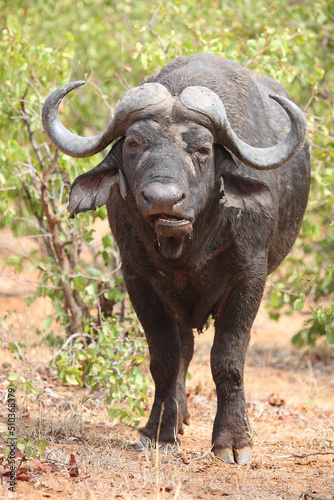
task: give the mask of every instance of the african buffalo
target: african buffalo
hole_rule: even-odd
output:
[[[291,249],[301,226],[309,191],[310,163],[306,135],[306,122],[302,111],[291,102],[282,86],[271,79],[211,54],[199,54],[189,57],[179,57],[139,86],[126,92],[111,122],[102,134],[87,138],[71,134],[59,121],[58,108],[64,96],[85,82],[69,83],[54,91],[46,100],[43,111],[43,126],[51,141],[67,155],[81,158],[96,154],[115,141],[105,159],[94,169],[78,177],[71,187],[69,208],[71,216],[106,204],[111,229],[121,252],[124,279],[132,302],[145,331],[150,351],[150,368],[155,384],[155,399],[149,420],[143,429],[139,450],[158,439],[159,443],[172,444],[178,440],[177,435],[189,421],[185,391],[185,376],[193,354],[194,337],[192,329],[202,330],[211,314],[214,320],[215,333],[211,354],[211,369],[217,392],[217,412],[214,423],[212,441],[214,453],[226,462],[243,464],[251,459],[251,439],[249,433],[243,386],[244,365],[251,327],[258,310],[267,277],[283,260]]]

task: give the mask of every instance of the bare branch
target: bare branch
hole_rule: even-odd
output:
[[[320,496],[315,493],[307,492],[302,492],[298,499],[302,500],[306,500],[309,498],[313,500],[330,500],[330,499]]]
[[[28,360],[22,352],[15,338],[7,327],[3,324],[0,327],[4,329],[7,334],[9,335],[16,347],[23,361],[29,364],[36,364],[34,363],[43,364],[47,364],[54,360],[66,347],[66,346],[76,338],[81,337],[89,338],[91,341],[91,337],[89,334],[81,333],[75,333],[73,334],[69,337],[67,339],[58,351],[52,357],[45,361],[35,360]]]
[[[29,362],[21,350],[15,338],[6,325],[2,322],[0,326],[7,334],[11,339],[15,346],[21,358],[24,362]]]
[[[284,289],[279,288],[281,287],[276,286],[274,282],[270,279],[267,279],[267,284],[272,288],[282,293],[287,294],[292,296],[296,296],[297,295],[290,290]]]
[[[167,55],[168,51],[162,39],[156,31],[154,30],[153,25],[153,24],[155,21],[156,16],[159,10],[160,10],[161,4],[159,4],[157,8],[153,14],[148,24],[148,28],[154,36],[158,39],[163,50],[166,55]]]
[[[29,137],[29,140],[35,153],[39,163],[42,169],[43,169],[44,165],[44,160],[42,155],[36,142],[34,137],[34,133],[31,127],[31,120],[28,114],[26,113],[25,106],[24,96],[20,101],[21,107],[21,112],[19,113],[21,117],[25,122]]]
[[[75,333],[68,337],[68,338],[62,346],[57,352],[56,354],[47,360],[42,362],[42,365],[43,364],[47,364],[54,360],[66,347],[70,342],[76,338],[81,337],[89,338],[91,340],[92,337],[88,334],[80,333]],[[29,363],[41,363],[40,361],[29,361]]]
[[[5,188],[0,188],[0,191],[3,192],[10,191],[18,189],[16,186],[13,186]]]
[[[99,95],[103,102],[109,110],[111,114],[111,118],[113,118],[114,114],[114,109],[109,103],[107,99],[107,97],[103,92],[100,86],[95,83],[96,82],[90,81],[89,80],[90,85],[92,85]]]
[[[11,280],[11,281],[22,286],[38,289],[58,290],[62,290],[62,287],[58,286],[44,285],[43,284],[26,281],[23,282],[19,280],[14,279],[13,277],[7,274],[2,274],[1,276]],[[9,296],[15,296],[16,294],[12,292],[11,292]],[[1,292],[0,296],[3,295]]]
[[[274,457],[268,455],[264,455],[266,456],[273,460],[278,460],[292,458],[306,458],[310,456],[323,455],[334,455],[334,451],[327,451],[325,452],[313,452],[302,454],[298,454],[286,455]]]
[[[28,223],[27,224],[32,226],[39,230],[43,234],[39,235],[31,235],[27,237],[35,237],[39,236],[44,237],[50,237],[50,233],[47,232],[44,227],[41,227],[41,225],[36,223],[32,220],[29,219],[25,217],[19,217],[15,219],[21,221]]]

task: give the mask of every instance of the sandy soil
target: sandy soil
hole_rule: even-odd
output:
[[[0,498],[14,498],[32,500],[45,498],[64,499],[130,499],[134,498],[163,499],[214,499],[223,497],[234,499],[334,499],[334,352],[320,349],[313,353],[295,350],[291,345],[290,339],[303,323],[305,317],[299,314],[282,318],[278,323],[268,320],[266,310],[262,306],[255,322],[245,373],[245,384],[250,418],[255,431],[252,461],[247,466],[227,465],[214,458],[210,451],[211,432],[215,413],[216,401],[209,363],[209,355],[212,338],[210,330],[196,337],[196,351],[190,370],[191,377],[187,386],[191,423],[181,438],[181,448],[169,455],[157,454],[154,450],[139,454],[134,450],[139,434],[133,427],[112,423],[108,420],[102,392],[88,393],[86,389],[60,385],[53,370],[43,370],[40,363],[28,364],[14,358],[4,344],[10,340],[7,332],[0,328],[1,337],[4,343],[0,348],[0,391],[1,397],[0,448],[6,444],[6,412],[4,404],[9,373],[22,374],[38,388],[38,395],[17,394],[18,426],[21,434],[34,432],[48,441],[45,457],[22,462],[22,457],[17,459],[21,471],[15,493],[8,491],[5,460],[0,458]],[[6,320],[15,339],[26,343],[24,353],[29,360],[46,360],[51,354],[35,333],[46,316],[52,312],[52,305],[45,299],[39,300],[28,310],[23,299],[36,278],[27,268],[19,277],[6,268],[0,272],[0,318],[6,317],[8,310],[14,311]],[[7,234],[0,236],[0,254],[17,251],[18,243]],[[21,251],[27,251],[29,242],[19,241]],[[69,470],[70,459],[74,473],[71,478]]]

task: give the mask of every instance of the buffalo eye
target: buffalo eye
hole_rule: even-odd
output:
[[[208,156],[209,156],[210,152],[211,152],[209,147],[203,146],[195,151],[195,154],[201,158],[203,159]]]
[[[129,139],[126,143],[127,148],[132,152],[136,152],[140,146],[140,145],[137,141],[133,139]]]

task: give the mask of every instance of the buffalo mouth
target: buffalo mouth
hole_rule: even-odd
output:
[[[183,219],[167,214],[162,213],[154,216],[153,220],[155,231],[158,237],[169,238],[183,238],[191,235],[193,228],[191,221],[187,219]]]
[[[183,251],[186,238],[191,236],[193,229],[192,223],[189,219],[185,219],[168,214],[161,213],[151,217],[151,223],[153,224],[157,238],[157,244],[160,252],[163,257],[169,260],[175,260],[181,257]]]

